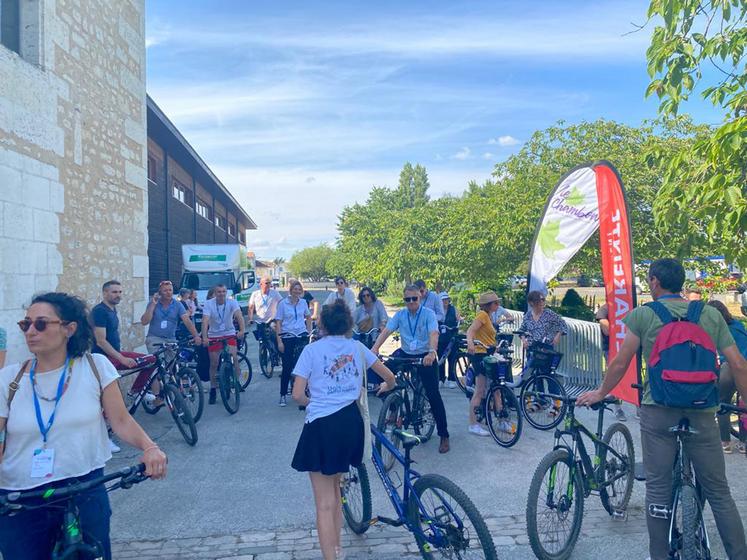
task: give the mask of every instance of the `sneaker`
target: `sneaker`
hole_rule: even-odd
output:
[[[615,410],[614,414],[616,419],[621,422],[625,422],[627,421],[627,417],[625,413],[622,408],[618,406]]]
[[[208,403],[209,404],[215,404],[216,402],[216,394],[217,392],[215,388],[210,388]]]
[[[285,395],[281,395],[278,403],[280,407],[284,407],[287,406],[287,399]]]
[[[505,420],[501,420],[498,427],[500,431],[504,432],[505,433],[514,433],[515,431],[513,425],[509,422]]]
[[[731,454],[732,452],[732,447],[730,442],[723,442],[721,443],[724,454]]]
[[[110,437],[109,440],[109,446],[111,453],[117,453],[121,451],[121,449]]]
[[[446,387],[453,389],[457,388],[457,384],[456,381],[450,380],[445,383]]]
[[[146,404],[152,404],[156,401],[157,397],[153,392],[147,391],[143,398]]]
[[[474,424],[469,426],[469,433],[479,436],[485,437],[486,436],[490,436],[490,433],[481,426],[478,424]]]

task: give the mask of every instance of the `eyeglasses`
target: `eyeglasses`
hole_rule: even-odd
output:
[[[340,285],[344,285],[344,281],[336,281],[335,284]]]
[[[373,295],[369,293],[366,293],[362,294],[362,297],[365,298],[371,298],[372,296]]]
[[[412,302],[416,302],[420,299],[419,298],[418,296],[414,296],[410,297],[405,297],[403,298],[405,302],[409,303]]]
[[[49,324],[68,324],[68,321],[56,320],[52,320],[44,318],[38,318],[34,320],[26,319],[21,320],[17,323],[22,332],[27,332],[32,325],[33,325],[37,332],[42,332],[46,329]]]

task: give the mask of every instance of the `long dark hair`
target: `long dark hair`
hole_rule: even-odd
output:
[[[722,315],[725,321],[728,325],[734,322],[734,318],[728,309],[725,304],[720,301],[716,300],[709,300],[708,305],[713,307],[717,309]]]
[[[93,340],[93,331],[90,322],[86,303],[80,297],[61,292],[50,292],[36,295],[32,300],[31,305],[39,303],[46,303],[52,306],[62,321],[76,323],[77,327],[74,333],[67,341],[67,351],[70,357],[80,357],[91,348]]]
[[[358,298],[360,304],[364,304],[364,300],[363,296],[366,292],[370,294],[371,296],[371,302],[373,303],[377,301],[376,295],[375,294],[371,288],[367,286],[365,286],[359,291]]]

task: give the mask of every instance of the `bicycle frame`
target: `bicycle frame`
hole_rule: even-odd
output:
[[[404,456],[374,425],[370,425],[373,437],[387,449],[404,468],[403,481],[403,491],[401,497],[385,469],[381,455],[377,450],[376,446],[372,446],[372,462],[383,484],[391,502],[397,514],[397,520],[393,522],[387,520],[389,525],[400,526],[405,525],[409,531],[415,534],[436,548],[440,548],[447,545],[448,541],[445,533],[438,528],[438,520],[431,518],[425,514],[425,508],[414,489],[414,482],[421,477],[420,473],[411,468],[410,450],[406,448]],[[407,514],[407,504],[413,495],[417,502],[421,517],[425,519],[425,525],[429,526],[434,533],[428,536],[421,528],[419,524],[414,524]],[[450,515],[459,523],[459,529],[463,528],[462,521],[448,504],[444,502],[444,506],[448,508]],[[378,520],[385,520],[380,516]]]

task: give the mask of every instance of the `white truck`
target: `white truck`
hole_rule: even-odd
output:
[[[180,287],[197,290],[198,302],[205,303],[209,289],[219,284],[223,284],[227,287],[229,296],[237,300],[245,315],[247,311],[249,298],[252,292],[258,289],[255,272],[250,267],[246,247],[238,244],[211,244],[209,245],[182,245],[183,265],[183,273]]]

